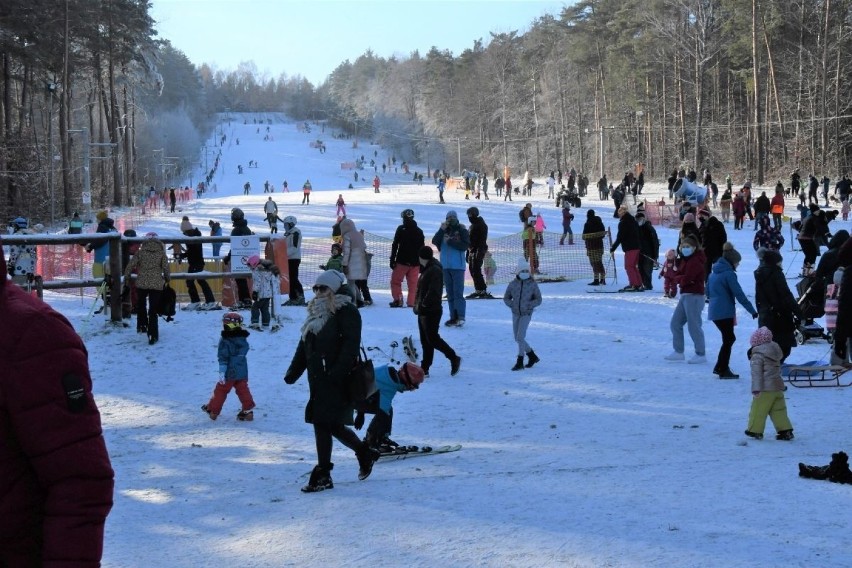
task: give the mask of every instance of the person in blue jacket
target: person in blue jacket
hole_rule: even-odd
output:
[[[469,247],[470,241],[469,233],[466,227],[460,223],[456,212],[451,210],[447,212],[445,221],[433,237],[432,243],[440,252],[440,263],[443,269],[444,285],[446,289],[450,319],[446,321],[444,325],[459,327],[465,324],[466,302],[464,295],[464,279],[466,264],[465,254]]]
[[[722,337],[722,343],[713,372],[721,379],[736,379],[740,376],[731,371],[729,365],[732,347],[736,340],[734,328],[737,301],[751,314],[753,318],[757,318],[757,311],[745,295],[737,279],[736,269],[741,260],[741,255],[729,241],[723,244],[722,257],[713,264],[708,283],[708,294],[709,298],[708,319],[714,323],[721,333]]]
[[[392,428],[393,411],[392,402],[396,394],[417,389],[424,380],[425,374],[422,368],[411,362],[406,362],[397,369],[384,364],[374,369],[377,392],[369,398],[367,407],[363,412],[359,410],[354,422],[355,428],[360,429],[363,425],[365,412],[375,414],[368,427],[364,440],[369,446],[381,452],[391,451],[399,445],[389,438]]]

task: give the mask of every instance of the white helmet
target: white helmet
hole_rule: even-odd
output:
[[[295,216],[289,215],[282,220],[285,225],[294,226],[297,224],[297,220]]]

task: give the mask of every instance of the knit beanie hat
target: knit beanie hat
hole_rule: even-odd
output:
[[[729,262],[731,266],[735,266],[741,262],[742,258],[740,253],[736,250],[731,242],[725,242],[723,248],[722,257]]]
[[[689,246],[694,249],[698,249],[698,243],[695,237],[692,234],[684,236],[681,240],[681,246]]]
[[[96,217],[96,221],[100,222],[104,220],[108,217],[108,214],[106,210],[101,210],[97,212]]]
[[[336,270],[326,270],[317,277],[315,284],[317,286],[326,286],[336,293],[346,281],[345,276],[340,272]]]
[[[190,222],[188,217],[184,216],[180,225],[180,228],[181,232],[185,232],[193,228],[193,226]]]
[[[750,345],[753,347],[767,343],[773,341],[773,337],[772,333],[770,329],[764,326],[762,326],[753,333],[750,338]]]
[[[451,210],[447,212],[446,216],[446,220],[448,220],[452,218],[458,220],[458,217],[456,211],[452,210]]]
[[[710,217],[711,215],[710,211],[705,208],[703,208],[698,211],[698,217],[702,219],[706,219]]]
[[[517,262],[516,270],[516,274],[519,273],[524,270],[529,271],[530,269],[530,262],[522,258],[520,258]]]
[[[433,258],[434,254],[433,249],[429,246],[424,245],[419,249],[418,253],[418,257],[425,260],[429,260]]]

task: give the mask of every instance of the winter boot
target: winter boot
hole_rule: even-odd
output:
[[[518,356],[516,362],[516,363],[511,369],[512,371],[523,370],[524,368],[524,357],[522,356]]]
[[[302,487],[301,491],[306,493],[323,491],[324,489],[333,489],[333,482],[329,472],[333,469],[333,462],[326,467],[318,465],[312,470],[308,484]]]
[[[562,245],[564,245],[564,237],[562,238],[560,238],[559,244]]]
[[[718,375],[720,379],[739,379],[740,376],[731,371],[729,367],[725,367],[724,369],[720,369],[714,370],[714,373]]]
[[[776,440],[786,441],[790,441],[794,439],[793,430],[784,430],[777,432]]]
[[[359,470],[358,479],[363,480],[367,479],[371,473],[373,468],[373,464],[377,461],[380,455],[379,451],[371,447],[366,443],[364,443],[359,450],[356,451],[356,455],[359,465]]]
[[[241,410],[237,415],[237,419],[240,421],[253,421],[253,410]]]
[[[526,365],[525,364],[526,368],[530,368],[534,366],[536,363],[540,361],[540,359],[532,350],[527,353],[528,361]]]
[[[202,411],[203,411],[208,414],[211,420],[215,420],[218,418],[218,414],[211,412],[208,408],[208,404],[207,406],[206,404],[201,406]]]
[[[573,245],[574,243],[573,239],[573,235],[569,235],[568,243],[569,245]]]
[[[747,436],[753,438],[757,440],[762,440],[763,438],[763,434],[761,433],[755,433],[747,430],[743,433]]]

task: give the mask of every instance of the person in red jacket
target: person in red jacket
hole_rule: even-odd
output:
[[[670,326],[672,334],[673,352],[664,359],[671,361],[681,361],[685,359],[684,333],[683,328],[686,324],[694,346],[694,356],[688,359],[688,363],[697,364],[706,362],[705,351],[705,341],[702,325],[702,314],[705,303],[705,253],[700,249],[697,239],[690,234],[681,239],[680,250],[682,256],[676,261],[677,283],[680,289],[680,298],[671,319]]]
[[[19,567],[54,566],[98,567],[102,556],[105,520],[113,504],[113,472],[103,436],[99,412],[92,395],[86,348],[71,325],[61,314],[6,279],[6,260],[0,248],[0,319],[0,358],[3,362],[3,371],[0,375],[0,500],[0,566]]]

